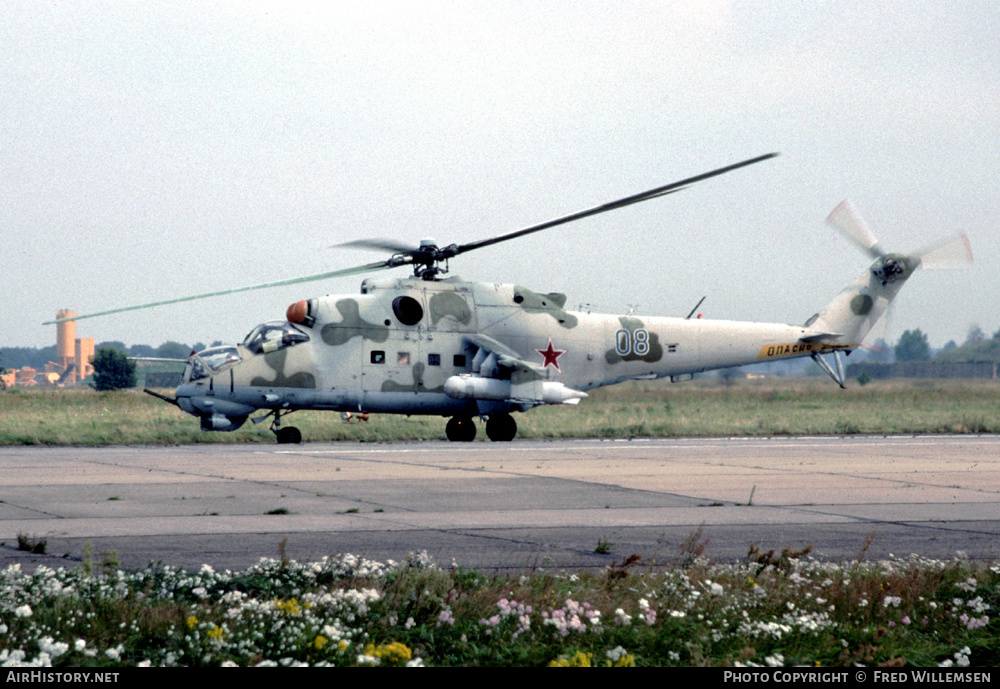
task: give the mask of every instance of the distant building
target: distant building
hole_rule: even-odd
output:
[[[91,361],[95,353],[95,342],[93,338],[75,338],[75,320],[65,320],[57,324],[57,354],[60,377],[58,382],[65,385],[72,385],[83,380],[94,372]],[[57,319],[74,318],[77,314],[74,310],[64,309],[57,312]]]
[[[39,385],[73,385],[85,379],[93,373],[92,359],[95,353],[95,338],[76,338],[74,319],[57,323],[56,361],[47,363],[44,372],[40,372],[33,368],[27,367],[13,371],[10,383],[5,375],[4,382],[7,386],[25,387]],[[73,318],[77,315],[75,311],[67,309],[57,311],[57,319]]]

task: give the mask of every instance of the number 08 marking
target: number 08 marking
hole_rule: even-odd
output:
[[[638,356],[643,356],[649,353],[649,335],[647,330],[641,328],[631,332],[624,329],[617,330],[615,338],[616,342],[615,350],[617,354],[624,357],[630,354],[634,354]]]

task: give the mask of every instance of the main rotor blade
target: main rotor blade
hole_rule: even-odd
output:
[[[43,322],[43,326],[73,320],[79,320],[129,311],[137,310],[243,292],[296,284],[337,277],[348,276],[393,267],[384,261],[380,261],[362,266],[261,284],[207,293],[114,309],[67,318]]]
[[[510,233],[454,247],[453,251],[448,252],[451,256],[516,238],[567,223],[679,191],[691,184],[778,156],[778,153],[771,153],[747,160],[627,197]]]
[[[420,249],[417,247],[389,239],[359,239],[334,245],[329,248],[352,248],[370,250],[384,252],[389,252],[393,254],[412,254]]]

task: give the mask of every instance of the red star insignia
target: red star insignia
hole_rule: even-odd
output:
[[[558,361],[558,359],[561,355],[565,354],[566,350],[558,350],[554,349],[552,340],[549,336],[547,348],[544,350],[535,350],[544,357],[543,369],[544,368],[552,364],[558,371],[561,371]]]

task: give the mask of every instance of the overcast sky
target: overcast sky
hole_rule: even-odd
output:
[[[45,346],[55,343],[54,327],[40,325],[62,307],[88,312],[322,272],[378,260],[372,253],[328,248],[337,243],[369,237],[463,243],[503,233],[768,152],[781,151],[780,157],[645,203],[453,259],[451,272],[469,280],[517,283],[613,313],[684,316],[703,295],[705,317],[802,323],[868,267],[869,259],[823,224],[833,207],[849,196],[887,249],[910,251],[962,230],[969,234],[976,262],[970,270],[919,272],[901,293],[885,336],[893,342],[904,329],[922,328],[936,348],[978,324],[989,334],[1000,328],[1000,3],[989,1],[761,2],[50,2],[17,0],[0,4],[0,346]],[[362,277],[350,277],[80,321],[77,336],[137,343],[237,341],[258,322],[280,318],[291,301],[331,293],[356,293]]]

